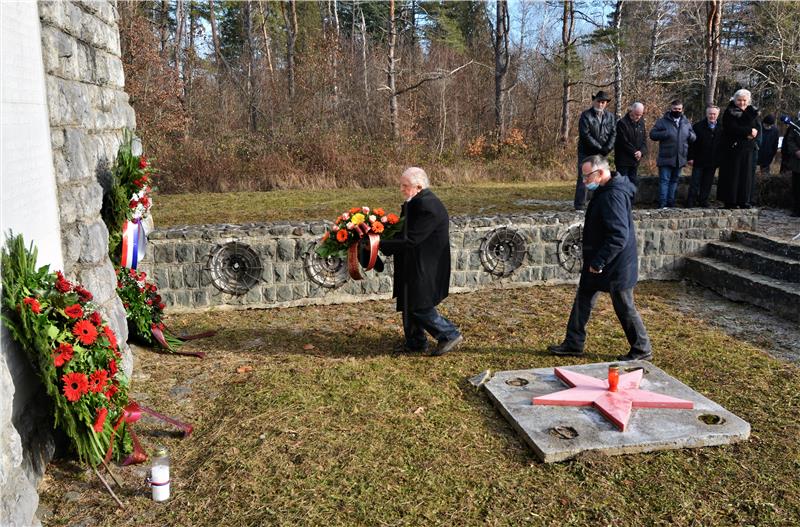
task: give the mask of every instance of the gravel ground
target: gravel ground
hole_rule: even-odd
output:
[[[773,209],[765,208],[760,210],[758,222],[757,231],[783,241],[795,244],[800,244],[800,237],[794,240],[791,239],[800,233],[800,217],[793,217],[789,215],[788,211],[780,209]]]

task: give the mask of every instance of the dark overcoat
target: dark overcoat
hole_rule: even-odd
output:
[[[783,141],[782,150],[782,158],[787,170],[800,173],[800,160],[796,154],[800,149],[800,132],[790,127],[787,131]]]
[[[626,177],[616,175],[604,185],[595,190],[586,210],[582,241],[583,263],[579,287],[586,290],[597,291],[625,290],[634,287],[638,279],[638,263],[636,233],[633,221],[631,201],[637,189]],[[589,272],[589,266],[603,270],[598,274]]]
[[[776,125],[774,125],[769,128],[762,127],[762,141],[758,155],[758,166],[769,166],[772,162],[777,153],[780,133]]]
[[[617,128],[615,144],[615,155],[614,162],[617,167],[636,167],[641,162],[634,157],[635,151],[640,151],[643,157],[647,152],[647,138],[644,117],[640,118],[638,122],[634,122],[627,113],[617,122]]]
[[[753,139],[748,139],[752,129],[757,128],[757,110],[751,106],[742,111],[732,101],[725,110],[722,116],[722,139],[720,145],[720,166],[717,199],[728,205],[744,205],[749,203],[750,193],[755,142]]]
[[[404,220],[402,234],[393,239],[381,241],[380,248],[383,253],[394,256],[394,274],[393,295],[397,300],[397,311],[406,311],[434,307],[448,296],[451,266],[449,231],[449,218],[446,208],[438,197],[428,189],[423,189],[402,207],[401,216]]]
[[[688,154],[688,145],[697,138],[688,119],[683,114],[677,122],[667,111],[664,116],[657,120],[649,135],[651,140],[659,142],[659,150],[657,160],[657,166],[674,167],[682,167],[686,165]]]
[[[693,125],[693,129],[696,135],[696,140],[689,145],[688,159],[694,162],[693,166],[697,168],[715,168],[719,166],[719,145],[722,137],[721,126],[718,122],[713,130],[709,125],[708,119],[704,118]]]
[[[594,108],[590,108],[581,113],[579,120],[578,157],[580,161],[589,156],[598,154],[607,156],[614,146],[616,135],[616,118],[614,114],[606,110],[601,111],[599,118]]]

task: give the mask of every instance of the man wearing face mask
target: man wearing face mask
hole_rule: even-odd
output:
[[[650,139],[659,142],[659,152],[657,160],[657,165],[659,169],[659,208],[671,208],[675,206],[675,197],[679,179],[682,169],[687,163],[689,143],[694,142],[697,137],[689,121],[683,114],[683,102],[677,99],[670,102],[670,111],[666,112],[663,117],[658,120],[650,132]]]
[[[582,112],[579,121],[578,159],[578,177],[576,183],[574,202],[574,210],[583,210],[586,206],[587,192],[582,180],[580,168],[583,159],[589,156],[598,154],[607,156],[614,146],[616,135],[616,117],[606,109],[611,98],[605,91],[600,90],[593,97],[592,107]]]
[[[636,235],[631,210],[631,202],[636,190],[628,178],[611,173],[607,160],[598,154],[585,159],[581,167],[583,179],[587,188],[596,192],[587,207],[582,238],[583,265],[577,292],[567,326],[566,335],[562,343],[548,347],[549,352],[558,356],[583,356],[586,337],[586,326],[600,291],[609,291],[615,313],[622,326],[630,347],[629,353],[617,358],[622,361],[652,359],[652,349],[649,337],[634,303],[633,290],[638,278],[638,263]]]
[[[688,163],[692,168],[692,172],[687,203],[687,207],[691,208],[697,205],[704,208],[709,207],[709,200],[715,172],[718,166],[719,147],[721,132],[717,122],[721,110],[716,106],[709,106],[706,110],[706,118],[694,124],[693,129],[696,135],[696,140],[689,146]]]

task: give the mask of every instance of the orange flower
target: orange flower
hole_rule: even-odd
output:
[[[400,218],[396,215],[392,213],[390,213],[387,217],[388,223],[393,225],[398,223]]]
[[[357,213],[361,211],[361,208],[359,207],[354,207],[349,210],[349,212],[351,215]]]
[[[384,231],[384,226],[380,221],[376,221],[371,224],[371,228],[373,232],[379,234]]]
[[[343,243],[348,240],[348,234],[347,230],[343,229],[342,229],[338,231],[337,230],[336,238],[338,242]]]
[[[385,215],[385,213],[384,209],[380,208],[377,208],[373,210],[373,212],[376,216],[380,217]]]
[[[322,240],[320,241],[324,242],[327,241],[330,235],[330,232],[328,231],[326,231],[322,237]]]

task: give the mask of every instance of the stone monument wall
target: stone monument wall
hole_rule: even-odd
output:
[[[135,117],[125,92],[115,0],[12,2],[2,7],[4,110],[3,210],[14,207],[15,231],[40,246],[40,265],[50,263],[52,269],[62,268],[68,279],[80,281],[88,288],[122,343],[128,338],[124,309],[115,291],[116,277],[107,253],[108,233],[100,215],[103,193],[102,182],[107,178],[125,128],[135,128]],[[0,526],[23,526],[40,525],[34,514],[39,500],[35,489],[53,452],[52,417],[47,415],[48,401],[39,399],[41,391],[25,356],[4,333],[0,369]],[[41,94],[41,127],[29,120],[31,111],[7,112],[7,102],[23,107],[25,94]],[[5,188],[9,166],[28,171],[12,196]],[[27,187],[38,188],[36,201],[25,206],[16,195]],[[129,375],[132,367],[131,353],[125,346],[123,368]],[[8,93],[18,93],[22,99],[7,101]],[[38,178],[38,170],[49,173],[49,180]],[[51,232],[46,238],[41,231]]]
[[[341,280],[339,287],[325,288],[310,279],[308,253],[325,230],[324,223],[273,223],[265,224],[195,226],[157,230],[151,234],[148,255],[142,267],[155,279],[162,295],[171,312],[216,308],[265,308],[327,303],[340,303],[391,297],[391,258],[384,273],[368,272],[365,281]],[[516,287],[577,282],[578,275],[567,271],[558,261],[559,243],[568,227],[584,219],[580,213],[566,212],[474,218],[451,218],[452,292],[472,291],[488,287]],[[638,234],[640,262],[640,280],[677,279],[684,256],[699,253],[709,241],[728,238],[732,230],[752,230],[757,223],[757,212],[699,209],[640,210],[634,213]],[[495,276],[485,269],[481,256],[481,245],[489,234],[506,226],[520,235],[524,254],[520,266],[506,277]],[[255,264],[249,280],[251,287],[237,294],[223,292],[218,285],[242,272],[230,258],[228,270],[219,268],[225,265],[225,254],[247,265]]]

